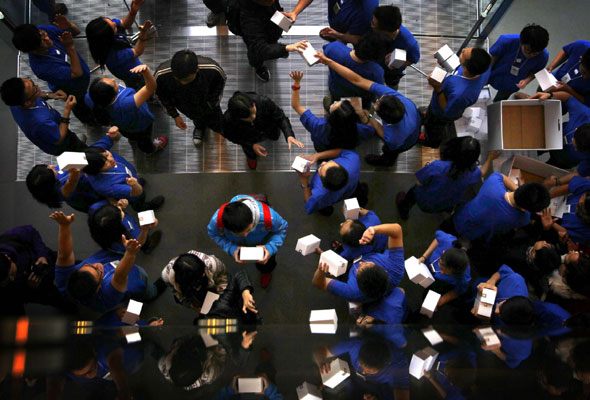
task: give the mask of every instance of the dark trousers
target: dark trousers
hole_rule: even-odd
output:
[[[78,138],[76,134],[68,129],[65,137],[61,144],[60,143],[59,148],[60,154],[66,151],[75,152],[81,152],[87,149],[89,145],[87,145]]]
[[[262,273],[270,273],[275,269],[277,264],[276,261],[276,255],[274,255],[270,257],[269,261],[265,264],[256,263],[256,268]]]
[[[278,140],[280,136],[280,131],[278,127],[276,129],[264,132],[262,132],[262,140]],[[257,156],[253,149],[252,145],[242,145],[242,148],[245,154],[248,159],[257,159]]]
[[[429,147],[438,148],[441,143],[452,138],[456,137],[456,132],[454,124],[454,119],[436,115],[433,114],[431,107],[429,107],[424,118],[424,123],[426,138],[420,143]]]
[[[204,5],[214,13],[216,14],[220,13],[225,12],[226,6],[226,1],[224,0],[203,0]]]
[[[137,212],[145,211],[146,207],[146,198],[145,189],[140,196],[135,200],[132,202],[130,202],[132,208]]]
[[[204,113],[197,114],[195,113],[187,113],[181,109],[179,110],[192,120],[196,128],[202,130],[209,128],[213,131],[219,133],[223,133],[223,114],[220,106],[215,107],[215,108]]]
[[[152,132],[153,124],[150,124],[148,128],[143,131],[137,132],[130,132],[120,131],[123,136],[127,138],[131,141],[137,141],[137,145],[140,150],[146,153],[152,153],[156,150],[151,138]]]

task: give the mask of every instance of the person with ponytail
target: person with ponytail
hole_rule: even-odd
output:
[[[486,161],[480,169],[476,167],[480,154],[480,144],[478,140],[470,136],[452,138],[441,145],[440,156],[441,160],[434,161],[416,172],[417,183],[406,193],[402,191],[397,194],[396,201],[400,217],[408,220],[410,208],[417,203],[422,211],[428,213],[437,213],[450,210],[461,201],[462,196],[467,186],[481,182],[481,178],[487,174],[493,160],[501,154],[497,151],[490,152]]]
[[[434,271],[433,276],[436,282],[429,288],[439,293],[443,293],[436,307],[440,307],[449,302],[465,294],[469,288],[471,277],[470,267],[467,252],[469,245],[467,241],[459,240],[454,236],[446,233],[438,229],[435,234],[435,238],[423,255],[419,258],[419,262],[426,264],[429,270]]]
[[[131,74],[142,74],[146,84],[138,91],[119,85],[115,78],[96,78],[91,84],[88,92],[85,97],[86,104],[92,108],[97,121],[104,126],[117,126],[122,135],[131,140],[135,140],[139,149],[145,153],[152,154],[164,148],[167,144],[167,136],[160,136],[151,140],[154,117],[146,103],[154,94],[157,86],[154,76],[146,65],[142,64],[131,69]]]

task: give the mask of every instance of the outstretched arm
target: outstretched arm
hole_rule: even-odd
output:
[[[73,248],[73,241],[70,226],[74,219],[74,214],[67,216],[61,211],[51,213],[50,218],[59,223],[58,240],[58,252],[56,264],[57,267],[71,267],[75,262],[75,258]]]
[[[400,225],[396,223],[392,223],[388,224],[383,224],[367,228],[364,233],[360,241],[359,241],[362,246],[371,242],[376,234],[388,235],[388,248],[403,247],[403,233],[402,229]]]
[[[317,51],[316,57],[321,61],[319,62],[329,67],[341,76],[356,86],[369,92],[371,86],[374,82],[364,78],[348,68],[334,61],[327,57],[321,52]]]
[[[136,16],[145,0],[133,0],[130,6],[129,12],[128,13],[123,19],[121,22],[121,27],[125,29],[129,29],[132,25],[135,20]]]
[[[111,280],[111,285],[119,292],[123,293],[127,290],[128,276],[134,264],[136,256],[141,246],[137,240],[133,239],[127,240],[123,234],[122,237],[122,242],[126,250],[115,271]]]

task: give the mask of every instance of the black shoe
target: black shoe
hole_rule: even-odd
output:
[[[266,66],[262,65],[255,70],[256,77],[262,81],[263,82],[269,82],[271,75],[269,70]]]
[[[146,254],[150,255],[160,242],[162,237],[162,233],[159,229],[150,234],[148,238],[148,242],[146,246],[140,248]]]
[[[165,199],[164,196],[159,195],[155,197],[151,200],[145,203],[143,210],[156,210],[161,207],[164,203]]]
[[[196,146],[198,146],[202,143],[204,136],[204,130],[198,129],[195,125],[192,136],[193,140],[193,144]]]
[[[365,156],[365,161],[370,165],[382,167],[390,167],[394,165],[396,160],[397,160],[397,155],[393,157],[386,158],[381,155],[374,154],[370,154]]]
[[[397,193],[396,198],[396,203],[398,210],[399,215],[401,219],[406,220],[409,218],[409,213],[410,209],[406,207],[403,203],[405,199],[406,195],[406,192],[402,191],[401,191]]]

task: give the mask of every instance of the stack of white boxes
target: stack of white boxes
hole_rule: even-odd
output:
[[[337,315],[335,309],[326,309],[322,310],[312,310],[310,314],[309,320],[310,324],[310,329],[312,333],[329,334],[335,334],[337,330],[337,324],[338,320]]]
[[[458,137],[467,136],[472,136],[479,140],[487,138],[488,130],[488,124],[487,105],[492,103],[491,94],[489,87],[484,87],[481,92],[477,102],[470,107],[466,108],[461,118],[455,121],[455,126]]]
[[[405,260],[405,269],[409,279],[414,283],[418,284],[425,288],[429,287],[435,280],[432,275],[428,268],[425,264],[419,262],[419,260],[413,256]]]
[[[409,373],[417,379],[421,379],[423,375],[424,371],[430,371],[432,368],[439,354],[432,347],[427,347],[413,354],[410,364],[409,369]]]
[[[314,253],[316,249],[320,247],[321,240],[314,235],[311,234],[306,236],[299,239],[296,245],[296,251],[300,253],[304,256]]]
[[[332,250],[322,252],[320,257],[319,264],[324,263],[328,265],[330,274],[335,277],[342,275],[347,271],[348,261],[342,257]]]
[[[316,386],[311,384],[307,382],[302,382],[304,383],[296,388],[297,395],[299,400],[322,400],[323,398],[321,393]]]
[[[330,364],[330,371],[327,373],[321,373],[322,384],[332,389],[333,389],[345,380],[350,376],[350,370],[348,365],[346,361],[337,358],[332,360]]]
[[[434,56],[438,61],[441,66],[449,73],[453,73],[460,65],[460,61],[459,58],[448,45],[445,45],[436,52]]]
[[[483,288],[482,292],[477,295],[474,306],[476,310],[477,315],[489,318],[491,317],[493,311],[493,307],[495,300],[497,292],[496,290],[485,288]]]

